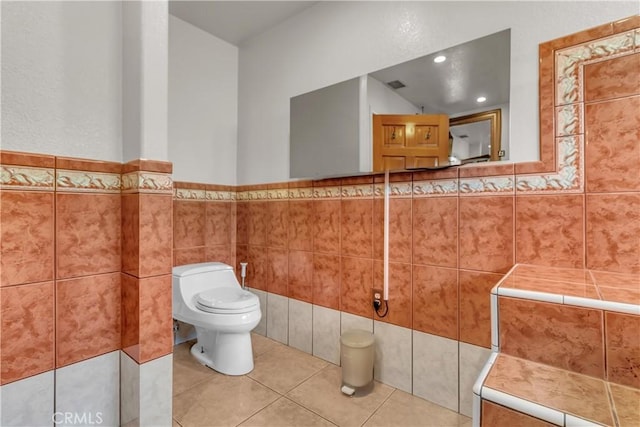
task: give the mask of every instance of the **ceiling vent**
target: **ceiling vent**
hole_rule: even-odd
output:
[[[401,88],[405,87],[405,84],[398,80],[394,80],[386,83],[387,85],[395,90]]]

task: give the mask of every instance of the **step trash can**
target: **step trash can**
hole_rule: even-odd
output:
[[[355,393],[356,388],[367,386],[373,381],[374,357],[375,352],[374,343],[374,335],[368,331],[356,329],[344,332],[340,337],[341,345],[342,385],[341,390],[344,394],[351,396]]]

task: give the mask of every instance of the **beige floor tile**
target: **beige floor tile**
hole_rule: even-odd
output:
[[[251,333],[252,344],[254,359],[258,356],[263,354],[276,348],[285,347],[284,345],[264,336],[255,333]]]
[[[334,365],[329,365],[321,371],[291,391],[287,395],[291,400],[316,413],[328,420],[340,426],[361,426],[388,397],[394,389],[386,385],[376,382],[368,394],[360,396],[349,397],[341,393],[341,368]]]
[[[276,400],[280,395],[266,387],[245,376],[226,376],[220,374],[178,395],[173,397],[173,416],[183,427],[204,426],[235,426],[247,419]]]
[[[302,426],[309,427],[323,427],[335,426],[330,422],[308,410],[293,402],[285,397],[281,398],[253,416],[248,420],[240,425],[246,427],[298,427]]]
[[[407,393],[396,389],[393,393],[375,413],[364,425],[366,427],[384,427],[399,426],[408,427],[412,426],[429,427],[471,427],[471,419],[455,412]]]
[[[207,367],[199,363],[190,353],[190,349],[195,341],[190,341],[178,345],[174,347],[173,360],[173,396],[179,394],[219,374]]]
[[[289,391],[324,368],[329,363],[318,358],[293,348],[281,345],[256,357],[254,370],[248,376],[276,391],[283,394]]]

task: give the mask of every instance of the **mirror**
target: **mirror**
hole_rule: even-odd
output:
[[[496,109],[490,111],[482,112],[450,119],[450,125],[449,129],[450,137],[450,161],[464,163],[490,161],[496,161],[501,159],[505,152],[501,148],[501,109]]]
[[[510,30],[504,30],[478,39],[320,89],[293,97],[290,101],[290,178],[317,178],[354,175],[373,172],[373,114],[447,114],[451,120],[452,129],[461,129],[465,131],[454,137],[451,149],[456,148],[461,161],[489,154],[491,161],[508,159],[508,119],[510,80]],[[494,133],[484,142],[463,143],[459,135],[475,135],[476,130],[488,136],[486,126]],[[482,114],[498,110],[500,114],[491,119],[483,118]],[[497,153],[486,153],[490,145]],[[446,57],[444,61],[434,60],[440,56]]]

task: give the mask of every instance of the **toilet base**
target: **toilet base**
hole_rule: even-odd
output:
[[[229,333],[215,332],[196,327],[197,333],[197,342],[191,347],[191,353],[196,359],[200,363],[223,374],[236,376],[246,374],[252,371],[254,367],[252,346],[250,333]]]

